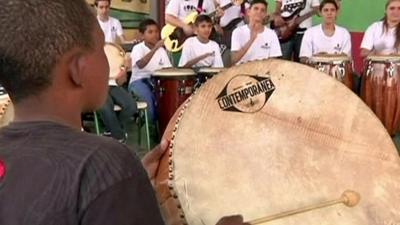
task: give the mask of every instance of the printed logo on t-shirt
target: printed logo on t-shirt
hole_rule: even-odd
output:
[[[116,32],[117,30],[117,29],[114,25],[111,29],[111,32]]]
[[[334,50],[338,53],[340,53],[342,49],[342,48],[339,43],[334,47]]]
[[[192,5],[188,4],[189,5],[185,5],[183,8],[185,12],[193,12],[197,10],[197,6]],[[204,9],[202,9],[202,12],[206,13],[207,11]]]
[[[266,43],[260,47],[264,49],[269,49],[270,47],[271,46],[267,43],[269,42]]]
[[[161,59],[160,59],[158,64],[159,66],[163,66],[164,64],[163,60]]]
[[[196,7],[192,5],[185,5],[184,7],[184,11],[187,12],[189,12],[196,11]]]

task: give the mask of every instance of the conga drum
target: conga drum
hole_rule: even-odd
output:
[[[251,224],[294,225],[319,225],[323,224],[364,225],[398,224],[400,220],[400,161],[395,147],[390,137],[376,116],[351,90],[318,71],[307,66],[280,60],[268,60],[247,63],[230,68],[207,82],[181,106],[171,120],[163,137],[171,140],[168,151],[162,158],[156,179],[156,191],[166,225],[214,225],[224,215],[242,214]]]
[[[368,56],[365,62],[364,73],[362,79],[362,84],[361,95],[366,104],[370,107],[385,126],[390,135],[394,135],[399,130],[400,122],[400,56]]]
[[[352,89],[353,87],[352,68],[352,60],[348,56],[342,55],[330,54],[325,55],[315,55],[311,57],[309,61],[310,65],[322,72],[331,76],[343,83],[349,88]]]
[[[104,47],[104,49],[109,65],[109,75],[110,85],[116,85],[115,78],[116,80],[117,76],[120,72],[122,70],[125,68],[125,52],[122,48],[122,47],[116,44],[112,43],[106,43]]]
[[[0,95],[0,128],[5,126],[12,122],[14,118],[14,110],[13,105],[8,95],[6,94],[2,95]]]
[[[193,93],[196,80],[196,76],[195,72],[191,69],[171,68],[166,68],[154,72],[152,76],[155,85],[154,89],[157,103],[157,109],[159,121],[160,132],[163,133],[170,119],[181,104]]]
[[[220,68],[206,67],[203,67],[195,69],[197,72],[197,78],[198,82],[196,86],[198,87],[205,83],[208,79],[210,79],[215,75],[224,70],[226,69],[224,68]]]

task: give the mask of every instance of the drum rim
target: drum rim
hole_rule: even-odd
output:
[[[400,62],[400,55],[396,56],[388,55],[371,55],[366,57],[366,61],[375,62],[385,63],[390,62]]]
[[[110,46],[114,47],[120,51],[122,57],[124,57],[126,54],[125,50],[119,45],[115,43],[110,42],[106,42],[104,45],[104,49],[106,46]]]
[[[169,68],[165,68],[154,71],[152,75],[154,77],[176,77],[183,76],[181,77],[188,76],[195,76],[196,74],[194,70],[189,68],[181,68],[167,67]]]
[[[222,67],[201,67],[196,69],[198,73],[217,73],[222,72],[228,68]]]
[[[313,56],[309,58],[309,62],[313,64],[319,64],[317,63],[326,64],[335,64],[348,63],[352,62],[352,61],[351,57],[347,56],[336,56],[328,55],[326,56]]]

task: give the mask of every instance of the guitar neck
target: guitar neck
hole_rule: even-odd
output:
[[[295,19],[295,23],[298,24],[302,23],[303,21],[316,14],[317,13],[314,9],[313,11],[311,11],[303,15],[298,17]]]
[[[231,7],[232,5],[233,7],[233,3],[231,2],[226,5],[220,8],[223,10],[225,10]],[[216,10],[214,11],[209,14],[208,15],[208,16],[213,17],[214,17],[217,11]]]

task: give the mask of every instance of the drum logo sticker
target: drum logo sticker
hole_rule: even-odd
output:
[[[253,75],[241,74],[237,75],[230,80],[228,82],[216,99],[219,106],[221,110],[226,111],[236,112],[251,113],[257,112],[263,108],[275,89],[275,86],[272,81],[269,75],[269,71],[265,75],[261,76]]]

